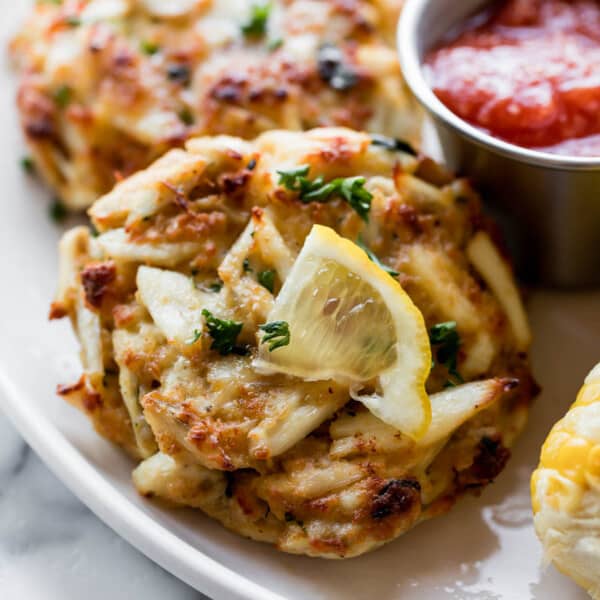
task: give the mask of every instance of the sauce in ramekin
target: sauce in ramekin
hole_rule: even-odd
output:
[[[571,156],[600,156],[600,0],[506,0],[494,9],[483,12],[466,23],[458,36],[449,39],[429,54],[425,62],[426,74],[435,93],[445,105],[457,115],[494,136],[520,146]]]

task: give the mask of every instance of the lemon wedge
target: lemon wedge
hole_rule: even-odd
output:
[[[269,314],[268,321],[274,327],[264,326],[259,334],[259,352],[254,364],[257,369],[269,373],[282,373],[312,381],[329,379],[349,384],[351,396],[365,405],[378,418],[416,439],[424,435],[431,421],[431,406],[424,386],[431,367],[431,350],[423,316],[397,281],[371,260],[361,248],[325,226],[314,225]],[[273,340],[273,330],[285,326],[285,338]]]

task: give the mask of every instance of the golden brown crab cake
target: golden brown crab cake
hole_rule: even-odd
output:
[[[380,132],[414,141],[419,131],[419,115],[402,79],[392,37],[403,0],[278,0],[267,2],[200,0],[65,0],[61,2],[39,2],[11,47],[21,74],[18,102],[24,131],[38,169],[69,209],[85,209],[123,177],[147,166],[167,150],[198,134],[227,134],[251,138],[268,129],[281,128],[296,130],[335,125]]]
[[[61,387],[58,391],[89,415],[99,432],[143,460],[133,475],[139,492],[179,505],[197,507],[243,535],[274,543],[286,551],[326,557],[355,556],[395,538],[419,521],[448,510],[458,494],[490,483],[506,464],[512,442],[525,424],[529,404],[536,390],[528,365],[529,327],[511,271],[494,242],[475,193],[464,180],[456,180],[440,166],[394,141],[337,127],[304,132],[271,131],[252,141],[223,136],[190,139],[185,150],[173,150],[151,166],[119,184],[89,210],[96,235],[81,227],[66,234],[61,243],[59,288],[51,316],[70,316],[81,343],[84,373],[77,385]],[[435,364],[426,382],[432,421],[419,440],[402,433],[353,399],[349,382],[335,378],[323,382],[257,368],[257,333],[270,314],[315,223],[363,246],[383,278],[392,275],[410,296],[429,331]]]

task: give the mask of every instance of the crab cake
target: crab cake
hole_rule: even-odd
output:
[[[225,134],[251,138],[269,129],[303,130],[323,126],[342,126],[384,133],[414,142],[420,125],[417,109],[405,87],[396,57],[393,38],[402,0],[279,0],[253,3],[243,0],[65,0],[61,2],[39,2],[11,47],[21,74],[18,102],[23,128],[37,168],[69,209],[84,209],[114,186],[114,182],[148,165],[171,147],[180,146],[191,136]]]
[[[425,519],[447,511],[460,494],[490,484],[506,464],[512,443],[524,425],[535,388],[528,364],[529,328],[511,271],[494,242],[477,197],[469,185],[397,141],[339,128],[324,128],[304,132],[270,131],[251,141],[225,136],[196,138],[119,184],[90,208],[94,234],[82,226],[67,233],[60,244],[60,282],[51,317],[70,316],[81,344],[84,373],[76,384],[59,387],[59,393],[90,416],[97,430],[141,461],[133,476],[139,492],[175,505],[196,507],[243,535],[275,544],[283,551],[332,558],[356,556],[389,541]],[[414,409],[420,427],[410,428],[407,407]],[[402,376],[384,381],[383,368]]]

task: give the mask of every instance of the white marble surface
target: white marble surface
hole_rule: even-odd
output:
[[[58,480],[29,448],[0,412],[0,599],[5,600],[132,600],[139,598],[146,600],[201,600],[205,598],[154,564],[108,528],[92,513]]]

